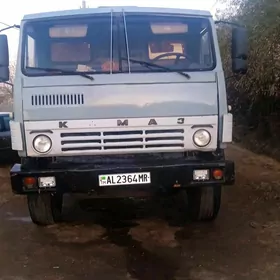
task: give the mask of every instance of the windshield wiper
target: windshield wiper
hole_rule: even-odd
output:
[[[79,75],[86,78],[90,80],[94,80],[95,79],[91,76],[86,74],[86,73],[78,71],[74,71],[61,69],[52,68],[38,67],[25,67],[28,69],[37,70],[41,70],[49,72],[57,72],[62,73],[68,75]]]
[[[139,60],[128,58],[120,58],[123,60],[128,60],[132,63],[135,63],[140,65],[143,66],[148,67],[146,68],[154,67],[165,70],[169,72],[174,72],[179,74],[189,79],[191,78],[190,75],[181,71],[177,71],[167,67],[163,66],[150,62]]]

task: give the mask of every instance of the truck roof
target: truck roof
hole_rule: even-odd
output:
[[[22,18],[24,20],[43,19],[63,16],[86,15],[102,13],[121,12],[130,13],[128,12],[139,13],[155,13],[174,14],[178,14],[195,16],[199,16],[210,17],[212,16],[209,11],[201,10],[182,9],[170,8],[158,8],[146,7],[124,6],[111,6],[109,7],[88,8],[82,9],[78,9],[59,11],[39,13],[26,15]]]

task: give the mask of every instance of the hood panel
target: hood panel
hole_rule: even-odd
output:
[[[150,117],[173,116],[186,116],[217,115],[217,88],[216,83],[203,84],[170,84],[162,85],[158,84],[150,85],[123,85],[88,87],[66,87],[62,88],[58,87],[24,89],[23,110],[25,120],[38,120],[43,119],[48,120],[71,119],[107,118],[130,117]],[[83,99],[83,104],[77,105],[67,105],[60,103],[56,105],[45,105],[31,105],[35,98],[43,100],[51,96],[59,96],[60,100],[69,94],[83,95],[79,98]]]
[[[159,81],[135,81],[128,83],[107,83],[107,84],[95,82],[90,85],[73,85],[69,86],[69,80],[67,86],[44,85],[40,84],[40,87],[32,86],[23,88],[23,110],[24,120],[51,120],[68,119],[115,118],[160,117],[212,115],[217,115],[218,111],[217,102],[217,85],[211,74],[213,80],[203,81],[197,81],[197,79],[186,80],[183,76],[174,83]]]

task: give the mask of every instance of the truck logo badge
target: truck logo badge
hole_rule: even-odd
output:
[[[121,120],[117,120],[117,125],[120,126],[128,126],[128,120],[127,119],[123,121]]]
[[[149,123],[147,124],[150,125],[157,125],[157,123],[155,119],[150,119]]]
[[[177,124],[184,124],[185,120],[184,118],[178,118],[177,120]]]
[[[67,121],[60,121],[59,124],[59,128],[68,128],[67,123]]]

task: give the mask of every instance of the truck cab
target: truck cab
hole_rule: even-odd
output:
[[[163,192],[173,198],[187,195],[186,214],[197,220],[214,220],[219,212],[222,186],[234,183],[234,163],[226,159],[224,152],[227,144],[232,142],[232,115],[228,110],[225,81],[215,24],[210,13],[206,11],[154,8],[124,7],[103,7],[91,9],[81,9],[28,15],[23,18],[20,29],[20,39],[14,85],[14,100],[13,117],[10,123],[13,150],[18,151],[22,164],[15,164],[10,171],[13,193],[26,195],[31,218],[35,224],[46,225],[59,221],[62,209],[63,193],[84,193],[96,197],[131,197],[157,195]],[[233,72],[241,74],[246,72],[247,47],[245,30],[241,28],[234,28],[232,39]],[[7,36],[0,35],[0,79],[6,81],[9,77],[8,68],[9,62]]]

